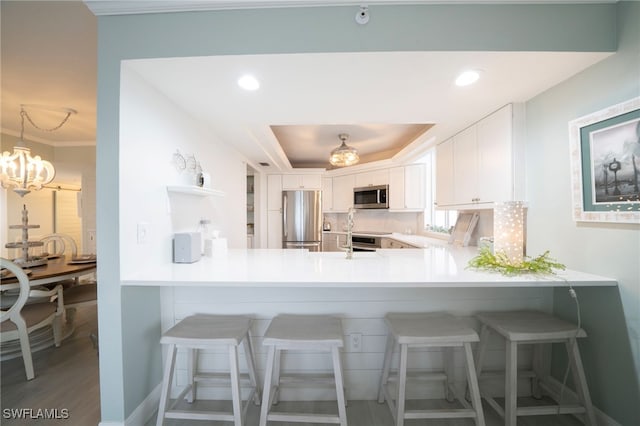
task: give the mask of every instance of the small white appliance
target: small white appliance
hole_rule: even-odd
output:
[[[197,232],[190,232],[186,233],[178,233],[174,234],[173,245],[173,263],[193,263],[199,261],[201,257],[202,239],[201,233]]]

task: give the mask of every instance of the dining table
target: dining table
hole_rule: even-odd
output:
[[[64,256],[49,259],[45,265],[31,267],[24,270],[28,276],[31,287],[78,279],[83,276],[89,275],[97,271],[97,260],[95,255],[81,255],[76,257]],[[30,333],[31,347],[31,353],[44,349],[53,345],[53,336],[50,328],[46,327]],[[0,360],[4,361],[21,355],[19,341],[2,342],[0,350]],[[10,290],[14,288],[19,288],[19,283],[16,277],[11,274],[2,277],[3,290]],[[73,323],[64,322],[62,332],[63,340],[72,335],[75,328]]]
[[[25,270],[29,278],[29,282],[31,287],[49,284],[76,278],[96,272],[97,268],[97,261],[96,256],[84,255],[74,258],[63,256],[51,259],[44,265],[29,268]],[[15,276],[12,275],[1,278],[4,286],[15,282],[15,286],[5,286],[4,289],[19,288],[19,283]]]

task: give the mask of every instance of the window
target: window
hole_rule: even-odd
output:
[[[424,163],[426,168],[425,197],[424,226],[424,230],[430,232],[445,233],[449,233],[451,228],[454,226],[457,218],[457,211],[453,210],[437,210],[435,207],[436,174],[435,165],[435,148],[431,148],[418,162]]]

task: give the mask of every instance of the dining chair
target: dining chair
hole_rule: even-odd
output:
[[[19,293],[12,306],[0,309],[0,341],[5,349],[8,342],[19,341],[20,349],[24,363],[27,381],[35,377],[29,339],[29,333],[47,326],[52,326],[55,346],[59,347],[62,340],[62,317],[64,312],[62,286],[59,285],[50,290],[31,289],[28,276],[19,266],[7,259],[0,257],[0,267],[17,277],[19,284]],[[0,293],[15,287],[15,283],[5,284],[6,280],[0,283]],[[29,297],[34,298],[43,298],[44,302],[26,304]]]
[[[63,292],[64,306],[66,313],[66,321],[68,324],[72,324],[75,318],[76,308],[88,306],[93,306],[97,305],[97,283],[88,283],[84,284],[79,284],[71,287],[65,288]]]
[[[43,252],[46,252],[50,256],[61,256],[66,253],[67,249],[71,251],[71,257],[72,259],[77,257],[77,245],[74,239],[70,235],[61,233],[54,233],[43,236],[40,241],[44,243]]]

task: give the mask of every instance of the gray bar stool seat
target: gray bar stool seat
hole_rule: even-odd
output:
[[[157,421],[157,426],[161,426],[165,419],[213,420],[233,422],[234,426],[242,426],[251,400],[259,405],[259,389],[256,378],[254,361],[249,332],[251,319],[240,316],[222,316],[198,314],[183,319],[162,335],[160,343],[168,346],[168,353],[166,361]],[[190,404],[196,399],[197,384],[201,382],[216,386],[230,386],[233,412],[181,410],[173,408],[185,397]],[[198,350],[209,349],[225,344],[228,348],[230,367],[230,374],[204,373],[197,370]],[[187,349],[188,375],[189,383],[171,405],[169,396],[174,374],[176,355],[178,347]],[[248,374],[240,374],[238,362],[238,348],[241,343],[244,347]],[[241,397],[241,386],[243,382],[251,390],[244,406]]]
[[[342,325],[340,319],[328,316],[306,315],[278,315],[271,322],[264,336],[263,345],[269,347],[267,364],[264,382],[263,395],[260,419],[260,426],[266,426],[268,421],[314,423],[331,423],[347,426],[346,407],[344,392],[344,381],[339,349],[344,346]],[[279,389],[286,386],[307,387],[330,386],[335,389],[337,398],[338,414],[303,413],[283,412],[272,412],[272,406],[278,402]],[[333,374],[328,377],[318,376],[287,375],[281,374],[280,367],[281,352],[290,350],[315,350],[331,353],[333,365]]]
[[[517,416],[567,414],[584,414],[585,424],[596,426],[595,416],[576,339],[586,337],[586,332],[574,324],[539,311],[512,311],[510,312],[499,312],[481,313],[476,315],[482,326],[476,361],[478,374],[481,379],[486,375],[482,373],[487,344],[492,332],[501,336],[506,340],[505,401],[504,408],[498,404],[494,398],[483,391],[482,395],[495,411],[504,418],[506,426],[516,426]],[[542,344],[563,343],[566,347],[577,393],[580,404],[546,405],[529,407],[517,407],[517,385],[518,375],[531,377],[532,395],[537,398],[541,398],[541,388],[548,373],[544,365]],[[533,344],[533,371],[518,371],[518,355],[517,350],[519,344]]]
[[[471,343],[479,340],[477,333],[454,316],[446,313],[391,313],[386,315],[385,320],[389,331],[378,398],[379,403],[387,402],[395,421],[395,426],[404,426],[405,419],[472,418],[478,426],[484,426],[484,418],[471,347]],[[405,409],[408,360],[408,349],[423,347],[443,347],[444,373],[416,372],[411,374],[411,379],[443,381],[446,399],[451,402],[457,399],[463,408],[455,408],[412,410]],[[464,397],[464,392],[460,392],[453,382],[453,352],[455,347],[461,347],[464,352],[467,374],[467,381],[470,392],[471,405]],[[394,350],[398,344],[400,348],[399,367],[396,374],[391,375],[391,362]],[[392,394],[389,382],[396,382],[396,395]]]

